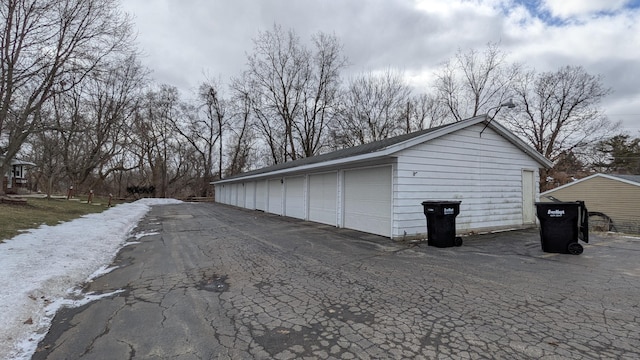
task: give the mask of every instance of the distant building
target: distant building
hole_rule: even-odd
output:
[[[589,212],[591,225],[602,230],[609,231],[609,230],[636,234],[640,233],[640,175],[594,174],[571,183],[552,189],[541,194],[541,201],[549,201],[553,198],[562,201],[574,201],[583,200]]]
[[[30,162],[16,159],[11,159],[11,166],[8,172],[4,174],[3,179],[3,190],[5,193],[9,192],[14,191],[19,188],[23,188],[27,186],[27,177],[26,179],[27,168],[30,167],[35,166],[35,164]],[[4,157],[0,157],[1,160],[4,160]]]

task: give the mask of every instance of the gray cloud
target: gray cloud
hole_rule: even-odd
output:
[[[296,31],[302,41],[309,41],[312,35],[320,31],[335,34],[344,45],[344,52],[351,64],[345,74],[394,67],[412,74],[427,72],[420,78],[427,78],[436,66],[454,55],[458,49],[483,48],[490,42],[500,42],[505,50],[512,53],[514,61],[520,61],[541,71],[552,71],[564,65],[582,65],[590,72],[603,75],[606,83],[616,91],[603,106],[619,109],[623,98],[639,107],[625,107],[624,111],[638,116],[624,120],[627,128],[640,129],[635,120],[640,116],[640,89],[632,82],[640,76],[637,52],[640,47],[637,32],[640,16],[636,10],[622,15],[623,25],[616,19],[594,20],[594,26],[580,24],[567,28],[546,24],[527,14],[524,7],[511,4],[508,11],[493,10],[484,2],[475,5],[454,0],[423,3],[435,5],[427,11],[417,10],[413,2],[400,0],[374,0],[362,1],[340,0],[305,1],[281,0],[245,0],[223,1],[193,0],[155,0],[153,8],[147,0],[125,0],[122,5],[125,11],[134,13],[139,31],[139,44],[147,55],[142,61],[153,70],[156,81],[177,86],[186,92],[196,88],[206,75],[227,81],[245,69],[247,53],[252,53],[254,39],[260,31],[270,30],[274,24]],[[449,7],[443,14],[441,7]]]

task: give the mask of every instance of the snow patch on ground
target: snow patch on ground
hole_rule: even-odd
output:
[[[136,240],[153,233],[138,236],[130,233],[153,205],[173,204],[181,202],[173,199],[142,199],[132,203],[121,204],[98,214],[89,214],[77,219],[54,226],[43,225],[38,228],[19,235],[0,244],[0,353],[10,359],[30,359],[39,341],[46,335],[55,314],[61,307],[76,307],[101,298],[115,295],[117,292],[106,294],[81,294],[77,286],[107,273],[115,269],[108,266],[129,237],[136,236]]]

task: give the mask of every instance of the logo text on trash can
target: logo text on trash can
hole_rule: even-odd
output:
[[[454,214],[454,208],[444,208],[444,215],[450,215]]]
[[[548,211],[548,215],[551,217],[562,217],[565,213],[565,211],[563,210],[553,210],[549,209]]]

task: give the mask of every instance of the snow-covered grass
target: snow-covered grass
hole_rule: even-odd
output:
[[[36,349],[38,343],[45,335],[57,310],[64,306],[80,306],[96,299],[114,294],[86,294],[82,297],[76,286],[113,270],[108,266],[129,237],[135,236],[137,240],[149,234],[130,234],[143,216],[150,210],[150,206],[180,202],[172,199],[143,199],[132,203],[118,205],[101,213],[87,215],[69,222],[54,226],[43,226],[0,243],[0,359],[30,359]]]

